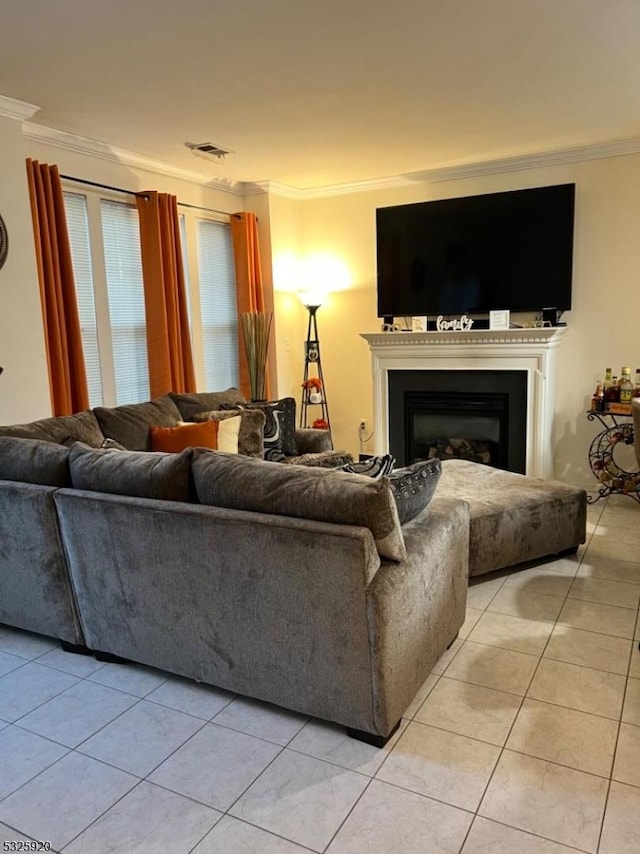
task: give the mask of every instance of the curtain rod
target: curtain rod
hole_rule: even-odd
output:
[[[139,196],[145,199],[150,197],[143,192],[138,192],[100,183],[78,178],[73,176],[61,175],[61,179],[107,190],[135,196]],[[234,215],[226,211],[179,202],[176,203],[180,206],[224,215],[230,217]]]

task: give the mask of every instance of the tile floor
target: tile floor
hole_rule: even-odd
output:
[[[331,854],[526,854],[638,854],[640,850],[640,524],[640,507],[623,497],[590,507],[589,541],[576,557],[482,578],[469,591],[467,619],[457,641],[436,666],[407,712],[400,732],[383,751],[349,739],[338,727],[141,667],[98,663],[94,659],[64,653],[49,639],[0,627],[0,841],[44,840],[64,854],[295,854],[311,850]]]

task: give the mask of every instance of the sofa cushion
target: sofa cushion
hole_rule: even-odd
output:
[[[121,406],[113,408],[97,407],[94,412],[103,434],[121,444],[129,450],[151,450],[150,426],[176,426],[181,419],[180,411],[169,395],[165,395],[148,402]]]
[[[170,392],[169,395],[176,405],[181,415],[182,420],[189,421],[197,420],[195,416],[203,412],[220,409],[223,404],[234,404],[247,402],[241,392],[236,387],[231,387],[223,391],[217,392],[185,393],[178,393]]]
[[[4,436],[0,438],[0,480],[16,481],[58,487],[71,486],[69,467],[69,449],[63,445],[42,440]]]
[[[152,450],[170,453],[176,453],[191,447],[202,447],[218,450],[218,423],[211,421],[201,423],[183,422],[174,427],[150,427]]]
[[[264,412],[257,410],[248,410],[231,409],[227,410],[213,410],[196,414],[193,419],[197,422],[211,420],[220,422],[240,417],[240,426],[238,434],[238,445],[237,452],[243,455],[262,459],[264,454],[264,431],[266,419]],[[220,451],[228,449],[220,447]]]
[[[274,464],[244,457],[194,449],[192,462],[195,490],[201,503],[220,507],[309,519],[368,528],[373,536],[380,555],[398,561],[405,559],[406,551],[396,505],[387,479],[377,480],[322,468]]]
[[[149,452],[119,451],[104,449],[89,449],[79,443],[72,446],[69,453],[69,459],[72,487],[79,489],[137,497],[176,501],[192,501],[194,497],[191,475],[191,449],[175,454]]]
[[[25,424],[6,426],[0,427],[0,435],[43,440],[63,444],[68,440],[84,442],[92,447],[100,447],[105,437],[93,412],[86,411],[73,415],[48,418]]]
[[[333,469],[340,468],[344,470],[344,466],[353,463],[353,458],[351,454],[344,450],[323,450],[325,451],[307,453],[291,457],[286,457],[281,461],[285,464],[294,465],[314,466]]]
[[[389,474],[391,489],[397,504],[400,521],[403,525],[420,514],[428,505],[435,491],[442,472],[442,465],[439,459],[434,458],[417,462],[407,467],[398,469]]]
[[[290,397],[278,400],[258,403],[239,403],[234,406],[239,409],[256,410],[264,412],[266,420],[264,431],[264,459],[272,461],[281,461],[284,456],[293,456],[297,454],[297,446],[295,440],[295,422],[296,406],[294,398]],[[234,408],[231,404],[225,404],[220,408],[225,409]]]

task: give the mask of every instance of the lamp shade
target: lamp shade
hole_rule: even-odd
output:
[[[307,307],[311,306],[316,307],[320,306],[326,300],[327,294],[327,289],[318,286],[314,286],[298,291],[298,295],[303,305]]]

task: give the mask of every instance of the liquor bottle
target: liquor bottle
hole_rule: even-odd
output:
[[[631,376],[630,378],[631,371],[630,367],[622,367],[622,375],[619,387],[619,399],[620,403],[630,406],[633,395],[634,387],[631,381]]]
[[[606,368],[605,371],[604,390],[608,389],[612,384],[612,368]]]
[[[601,403],[602,398],[603,400],[603,392],[602,383],[598,380],[591,402],[591,412],[596,412],[600,411]]]
[[[635,398],[640,398],[640,368],[636,368],[635,373],[635,382],[633,396]]]
[[[614,403],[619,403],[619,399],[620,389],[618,385],[618,380],[617,376],[613,376],[611,384],[607,388],[605,392],[606,409],[610,407],[607,405]]]

